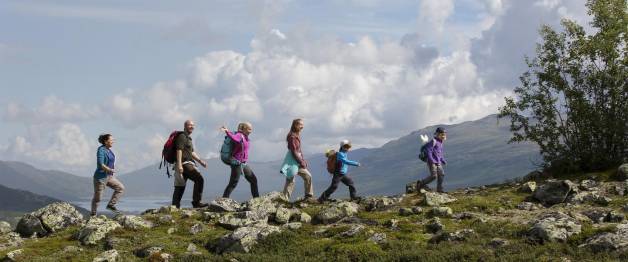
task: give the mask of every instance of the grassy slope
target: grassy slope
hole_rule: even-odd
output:
[[[145,261],[132,255],[137,248],[155,245],[165,246],[165,252],[175,255],[175,261],[227,261],[234,258],[240,261],[422,261],[458,261],[462,260],[505,261],[557,261],[564,257],[576,261],[627,261],[628,252],[593,253],[585,248],[578,248],[589,236],[615,229],[613,224],[584,224],[582,233],[572,237],[565,243],[554,243],[538,244],[528,241],[525,237],[529,221],[537,214],[549,210],[531,211],[520,211],[514,207],[530,194],[516,192],[511,186],[497,185],[473,194],[466,194],[460,191],[450,193],[459,200],[449,205],[455,213],[465,211],[484,214],[489,222],[483,223],[476,219],[458,221],[454,219],[441,218],[447,232],[468,228],[475,230],[477,235],[464,242],[432,244],[426,243],[431,236],[425,232],[424,223],[429,220],[425,213],[403,217],[394,212],[359,212],[358,217],[377,221],[379,226],[371,226],[354,237],[344,238],[337,235],[351,227],[341,224],[322,233],[314,233],[321,228],[313,225],[306,225],[298,231],[286,231],[270,236],[255,247],[251,253],[215,255],[202,247],[211,245],[229,231],[204,222],[206,230],[196,235],[189,234],[188,230],[193,224],[201,221],[200,217],[181,219],[178,214],[174,215],[177,222],[173,225],[138,231],[118,230],[112,234],[125,240],[117,249],[124,257],[123,261]],[[48,238],[27,242],[21,247],[26,251],[22,261],[54,260],[89,261],[105,249],[101,246],[88,247],[78,255],[66,255],[60,252],[65,246],[78,244],[70,238],[77,228],[72,228]],[[388,240],[386,244],[378,245],[366,240],[375,232],[386,233]],[[197,244],[203,256],[187,257],[183,255],[189,243]],[[608,206],[617,210],[628,201],[628,197],[610,196],[614,201]],[[492,249],[489,245],[492,238],[508,239],[510,245]],[[402,206],[412,206],[421,201],[421,196],[411,195],[403,200]],[[392,218],[400,220],[398,230],[392,230],[382,225]],[[321,207],[314,205],[303,210],[315,215]],[[178,229],[176,233],[168,236],[167,229],[174,226]],[[566,210],[565,206],[557,205],[551,210]],[[601,173],[600,177],[608,177],[609,173]],[[149,216],[146,218],[156,221],[157,217]],[[1,257],[10,250],[0,251]],[[590,208],[584,205],[575,209]]]

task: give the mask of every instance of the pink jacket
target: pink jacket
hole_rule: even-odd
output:
[[[243,134],[239,132],[235,133],[236,134],[229,132],[231,131],[227,131],[226,133],[235,143],[232,150],[232,156],[237,160],[242,163],[246,163],[248,160],[248,152],[250,147],[250,143],[248,137]]]

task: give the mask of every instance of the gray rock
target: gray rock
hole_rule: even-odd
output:
[[[83,252],[84,249],[76,246],[66,246],[62,251],[63,253],[68,254]]]
[[[528,193],[532,193],[536,190],[537,184],[536,186],[536,182],[532,181],[531,181],[524,183],[518,190],[519,192]]]
[[[200,223],[196,223],[189,229],[190,234],[195,235],[203,231],[204,230],[204,226]]]
[[[176,228],[169,228],[167,231],[168,234],[173,234],[178,231],[177,230]]]
[[[587,247],[591,248],[595,252],[603,252],[619,250],[626,250],[628,247],[628,224],[624,223],[617,226],[616,231],[612,233],[611,232],[607,232],[596,235],[586,240],[585,244],[578,246],[581,247]]]
[[[387,235],[384,233],[376,233],[374,234],[367,240],[373,242],[377,244],[383,244],[387,242]]]
[[[20,234],[23,237],[28,238],[33,236],[42,237],[47,235],[48,233],[41,222],[39,218],[31,214],[25,214],[19,221],[16,228],[16,232]]]
[[[434,217],[436,218],[432,218],[426,225],[426,232],[431,233],[437,233],[443,230],[444,229],[444,225],[443,225],[438,217]]]
[[[325,224],[329,224],[334,223],[346,217],[350,217],[356,215],[358,212],[358,208],[359,208],[358,204],[350,202],[341,202],[337,203],[334,203],[327,208],[321,211],[316,215],[314,219],[316,223]]]
[[[181,218],[187,219],[185,218],[191,218],[196,215],[198,214],[198,212],[197,210],[183,209],[181,211]]]
[[[109,250],[104,252],[100,254],[95,258],[94,257],[93,262],[112,262],[119,261],[119,255],[118,251],[114,249],[115,250]]]
[[[300,214],[298,216],[298,220],[299,222],[308,224],[311,223],[312,217],[308,214],[304,212],[300,212]]]
[[[197,246],[192,243],[190,243],[187,248],[186,250],[186,254],[191,255],[200,255],[203,254],[199,251],[198,250]]]
[[[620,166],[619,167],[617,173],[617,177],[618,175],[619,180],[624,180],[628,179],[628,163],[625,163]]]
[[[600,194],[598,191],[584,191],[586,192],[581,192],[574,194],[573,194],[568,198],[567,202],[570,203],[574,204],[591,203],[602,205],[608,205],[612,200],[609,198]]]
[[[429,206],[439,206],[456,201],[456,199],[452,197],[445,193],[427,192],[424,195],[424,197],[423,204]]]
[[[77,235],[77,239],[84,245],[95,245],[99,241],[105,238],[109,232],[110,232],[121,227],[121,225],[115,221],[108,219],[104,216],[90,218],[88,222],[80,229]]]
[[[380,211],[387,210],[396,205],[401,201],[401,199],[392,197],[382,196],[384,197],[369,197],[362,200],[361,203],[365,208],[366,211]]]
[[[218,198],[210,202],[209,207],[209,211],[216,212],[234,212],[239,211],[242,207],[242,205],[236,201],[232,199],[228,198]]]
[[[202,219],[207,222],[220,218],[222,215],[222,213],[214,212],[203,212],[202,215]]]
[[[522,202],[517,205],[517,209],[522,210],[530,211],[534,210],[538,210],[539,208],[535,203],[529,202]]]
[[[453,211],[451,208],[447,207],[435,207],[430,210],[429,215],[431,217],[452,217],[453,213]]]
[[[297,230],[301,228],[302,227],[302,223],[300,222],[290,222],[292,223],[288,223],[281,226],[284,228],[286,228],[292,230]]]
[[[462,213],[457,213],[452,216],[452,218],[460,220],[464,220],[471,219],[479,218],[479,215],[475,214],[476,213],[466,212],[460,212]]]
[[[593,223],[603,223],[608,213],[608,211],[606,210],[594,209],[590,209],[592,210],[586,210],[582,212],[582,214],[589,218]]]
[[[6,254],[5,258],[2,259],[2,261],[7,261],[11,262],[14,261],[18,261],[19,257],[23,254],[23,250],[22,249],[19,249],[11,251]]]
[[[384,223],[385,226],[393,230],[395,230],[399,229],[398,226],[399,220],[395,219],[390,219]]]
[[[137,257],[143,258],[147,258],[152,256],[155,254],[162,252],[164,248],[161,246],[149,246],[151,247],[146,247],[135,250],[134,253]]]
[[[400,208],[398,212],[400,214],[398,215],[405,216],[409,216],[415,214],[412,210],[413,209],[407,208]]]
[[[565,242],[570,236],[578,234],[581,232],[581,226],[576,220],[561,212],[548,212],[540,215],[539,218],[532,222],[532,226],[528,232],[531,239],[541,242],[546,242],[544,241],[553,242],[555,241],[560,242]]]
[[[142,218],[142,217],[131,215],[118,215],[113,218],[117,221],[117,222],[121,224],[124,228],[133,230],[142,229],[148,229],[154,227],[153,223]]]
[[[494,248],[496,248],[504,246],[509,245],[509,241],[504,239],[498,238],[494,238],[490,241],[489,245]]]
[[[628,212],[628,204],[625,204],[622,208],[622,209],[624,212]]]
[[[11,226],[8,222],[2,221],[0,221],[0,235],[3,235],[13,231],[12,227]]]
[[[75,209],[76,208],[68,203],[62,202],[57,202],[46,206],[32,213],[36,217],[40,219],[43,226],[49,233],[53,233],[66,228],[70,226],[81,224],[83,221],[83,215]]]
[[[446,232],[442,232],[438,234],[437,234],[428,241],[430,243],[439,243],[444,241],[451,242],[456,241],[458,242],[465,241],[473,235],[475,234],[475,231],[471,229],[464,229],[452,233]]]
[[[165,215],[159,216],[158,221],[159,219],[159,224],[173,224],[175,221],[172,215],[166,214],[168,215]]]
[[[615,211],[612,211],[608,212],[604,219],[605,222],[615,223],[619,223],[623,221],[625,218],[624,214]]]
[[[264,195],[266,196],[251,199],[243,204],[245,210],[253,212],[258,213],[258,216],[268,216],[277,212],[277,203],[273,202],[273,199],[276,199],[277,196],[271,195]]]
[[[352,225],[352,227],[348,230],[340,234],[341,237],[352,237],[358,234],[365,229],[365,226],[363,225],[357,224],[359,225]]]
[[[406,194],[418,193],[417,192],[417,186],[416,188],[417,183],[415,182],[409,182],[411,183],[407,183],[405,188],[407,189],[405,190]]]
[[[557,180],[548,180],[534,191],[533,197],[545,205],[549,206],[565,202],[570,193],[577,191],[577,186],[568,180],[559,181]]]
[[[274,221],[280,224],[285,224],[289,222],[291,217],[293,213],[292,210],[286,208],[280,207],[278,209],[277,207],[276,213],[274,219]]]
[[[18,233],[14,232],[9,232],[9,233],[2,235],[0,235],[0,251],[11,248],[14,248],[19,246],[22,244],[23,240]]]
[[[127,245],[131,243],[129,239],[111,236],[108,236],[105,238],[104,245],[105,250],[109,250],[118,249],[122,246]]]
[[[419,214],[423,212],[423,209],[420,207],[412,207],[412,209],[411,209],[414,214]]]
[[[598,185],[597,181],[585,179],[587,180],[581,180],[579,187],[580,189],[588,191],[596,190]]]
[[[269,235],[273,233],[277,233],[281,232],[280,227],[275,226],[259,224],[254,226],[242,227],[238,228],[233,232],[229,234],[222,237],[219,241],[215,248],[215,251],[220,254],[227,252],[243,252],[248,253],[254,245],[256,245],[258,241],[264,239]]]
[[[165,214],[169,214],[177,212],[179,210],[176,206],[172,205],[168,206],[164,206],[160,208],[157,212],[158,213]]]

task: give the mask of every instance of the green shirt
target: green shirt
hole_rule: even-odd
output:
[[[187,133],[183,132],[179,134],[175,140],[176,149],[182,151],[182,157],[181,162],[191,161],[194,162],[192,155],[194,151],[193,142],[192,144],[192,139]]]

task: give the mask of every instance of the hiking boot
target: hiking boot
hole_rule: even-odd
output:
[[[121,212],[121,211],[117,209],[114,205],[107,205],[106,208],[107,209],[117,214],[120,214]]]
[[[202,208],[210,206],[208,205],[210,204],[199,202],[198,203],[192,202],[193,209],[194,208]]]

